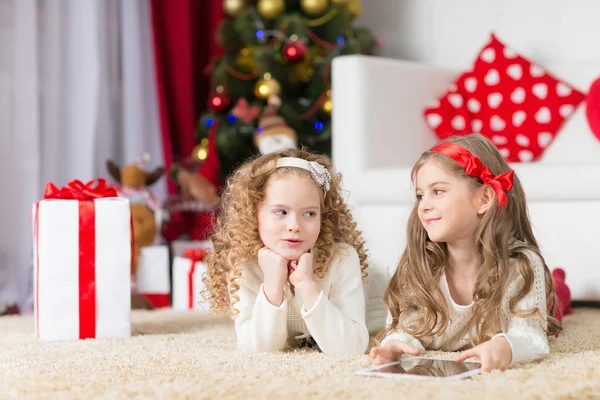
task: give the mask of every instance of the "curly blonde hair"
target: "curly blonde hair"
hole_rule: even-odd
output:
[[[500,326],[501,304],[513,272],[510,261],[514,259],[518,271],[524,278],[523,287],[508,301],[511,314],[521,317],[539,316],[547,319],[547,335],[554,335],[563,328],[553,316],[556,305],[556,298],[551,274],[541,254],[532,230],[527,210],[525,193],[518,178],[515,174],[513,188],[507,192],[508,206],[499,209],[496,203],[482,216],[476,234],[476,248],[481,260],[481,267],[473,291],[474,303],[472,316],[466,332],[476,332],[476,337],[471,339],[474,345],[488,340],[501,330]],[[446,244],[431,241],[418,216],[418,203],[416,202],[410,215],[407,228],[407,244],[396,271],[383,297],[392,317],[392,323],[379,334],[376,339],[380,340],[397,327],[418,338],[433,334],[442,334],[450,322],[446,303],[439,286],[439,281],[447,265],[448,257]],[[493,144],[480,134],[451,137],[443,142],[455,143],[467,149],[476,156],[497,176],[511,169]],[[550,305],[547,315],[541,316],[538,309],[522,310],[516,306],[532,289],[534,281],[534,270],[528,253],[533,253],[544,263],[546,292]],[[433,160],[441,167],[468,181],[474,189],[484,184],[479,178],[467,175],[464,168],[450,158],[439,153],[427,151],[423,154],[412,169],[411,178],[414,184],[419,169],[428,161]]]
[[[355,248],[359,257],[363,279],[367,277],[367,253],[364,247],[364,241],[348,207],[342,198],[341,183],[341,175],[334,172],[329,156],[313,154],[307,151],[294,149],[282,151],[261,156],[247,162],[229,177],[218,206],[216,230],[211,238],[213,249],[207,259],[207,270],[203,279],[206,288],[202,294],[210,303],[212,313],[221,313],[229,311],[234,318],[239,312],[233,307],[239,300],[237,293],[240,287],[239,282],[242,277],[242,264],[257,257],[258,250],[264,246],[259,234],[257,214],[265,195],[265,190],[271,178],[291,175],[311,177],[309,172],[300,168],[288,167],[276,167],[278,158],[293,157],[316,162],[324,166],[330,173],[332,178],[330,189],[326,194],[321,190],[321,223],[319,236],[314,246],[316,256],[314,273],[322,279],[328,271],[328,262],[332,254],[332,248],[335,242],[345,243]]]

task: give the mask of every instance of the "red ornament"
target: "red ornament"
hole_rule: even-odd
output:
[[[231,102],[231,98],[227,94],[223,93],[214,93],[209,96],[208,103],[208,108],[212,111],[216,113],[220,113],[225,111],[230,106]]]
[[[302,61],[304,58],[308,49],[306,45],[303,41],[289,41],[283,46],[282,50],[282,54],[286,61],[292,63]]]
[[[586,114],[589,126],[595,136],[600,140],[600,77],[594,81],[590,87],[587,98],[586,110]]]

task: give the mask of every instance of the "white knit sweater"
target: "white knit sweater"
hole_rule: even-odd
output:
[[[284,301],[279,307],[273,306],[266,298],[263,289],[264,276],[256,260],[244,265],[238,293],[240,300],[235,306],[239,313],[235,321],[238,349],[261,352],[282,350],[288,345],[293,347],[298,345],[298,340],[311,336],[316,342],[323,353],[330,355],[356,355],[363,354],[368,346],[369,336],[365,322],[365,301],[360,263],[356,250],[347,244],[335,244],[327,273],[323,279],[313,276],[321,290],[318,300],[310,310],[305,310],[301,297],[292,295],[288,283],[284,288]]]
[[[502,336],[506,338],[512,350],[512,357],[511,366],[521,363],[527,363],[541,359],[548,355],[549,351],[548,338],[545,332],[547,325],[546,315],[547,305],[546,299],[544,267],[541,259],[533,253],[528,252],[528,256],[532,263],[534,270],[534,282],[531,292],[518,302],[517,307],[523,311],[537,307],[545,318],[535,317],[521,318],[512,314],[509,309],[509,301],[523,284],[523,277],[515,273],[504,295],[501,311],[501,332],[493,337]],[[458,351],[472,346],[465,328],[472,315],[473,303],[464,306],[456,304],[451,297],[445,273],[440,280],[440,286],[449,310],[450,322],[445,331],[438,335],[425,337],[418,340],[405,332],[397,330],[391,332],[383,339],[382,344],[392,340],[399,340],[407,343],[416,349],[423,350],[427,349],[431,350]],[[391,317],[388,313],[388,326],[391,322]]]

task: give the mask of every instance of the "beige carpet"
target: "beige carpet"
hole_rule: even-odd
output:
[[[270,354],[253,354],[236,350],[234,329],[230,320],[194,313],[178,313],[168,310],[149,312],[136,312],[132,315],[135,336],[125,340],[91,340],[75,342],[42,342],[33,336],[32,317],[0,317],[0,399],[11,398],[100,398],[109,399],[132,398],[188,399],[195,398],[284,398],[288,399],[299,398],[399,398],[422,399],[436,398],[453,399],[463,398],[510,399],[577,399],[600,398],[600,310],[577,309],[576,314],[565,318],[566,329],[552,345],[552,355],[540,363],[504,372],[496,372],[464,381],[438,381],[416,382],[355,376],[352,372],[369,364],[368,356],[332,359],[313,351],[300,350]]]

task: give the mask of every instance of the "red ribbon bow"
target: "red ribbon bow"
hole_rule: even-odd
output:
[[[204,261],[208,253],[209,252],[205,249],[200,249],[187,248],[184,252],[185,257],[189,258],[194,261]]]
[[[480,178],[484,184],[490,185],[496,193],[498,200],[498,209],[508,204],[508,199],[505,192],[513,188],[514,170],[510,170],[496,176],[490,171],[488,167],[484,165],[478,157],[474,155],[467,149],[457,144],[449,142],[445,142],[433,147],[430,151],[446,155],[451,158],[464,168],[467,175]]]
[[[117,192],[116,188],[112,187],[107,184],[105,179],[99,178],[95,187],[94,185],[97,180],[92,180],[85,184],[78,180],[72,180],[65,186],[60,189],[50,182],[47,183],[44,195],[44,199],[64,199],[87,200],[96,198],[117,197]]]
[[[190,258],[192,262],[188,276],[188,308],[194,310],[194,276],[197,262],[201,262],[204,261],[208,252],[207,249],[199,249],[187,248],[184,252],[185,257]]]

